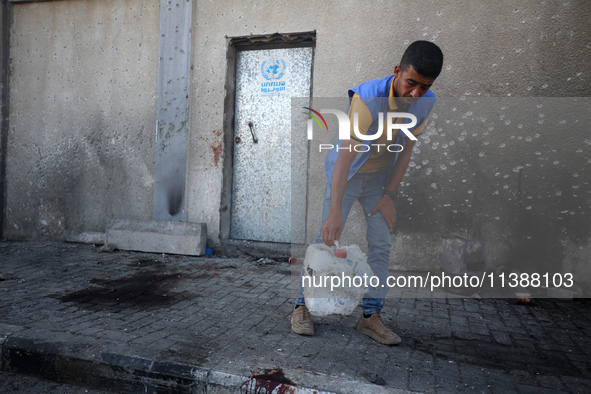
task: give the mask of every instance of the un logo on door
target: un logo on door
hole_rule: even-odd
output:
[[[282,78],[285,72],[286,68],[286,64],[284,60],[279,58],[272,57],[262,62],[261,69],[262,76],[267,80],[276,80]]]

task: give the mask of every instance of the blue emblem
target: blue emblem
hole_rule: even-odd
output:
[[[282,78],[285,72],[286,68],[286,64],[284,60],[278,58],[272,57],[262,62],[261,68],[262,76],[267,80],[273,80]]]

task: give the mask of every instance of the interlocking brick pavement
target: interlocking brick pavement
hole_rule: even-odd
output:
[[[293,306],[291,269],[286,260],[259,260],[249,257],[192,257],[117,251],[104,253],[94,246],[77,244],[3,242],[0,246],[0,338],[2,349],[2,369],[73,381],[107,389],[200,392],[217,390],[237,393],[250,377],[266,369],[280,369],[295,387],[330,392],[563,392],[591,392],[591,303],[586,299],[568,301],[541,299],[529,305],[517,305],[506,299],[439,298],[427,299],[388,299],[382,317],[404,340],[399,346],[385,347],[358,333],[355,329],[360,314],[316,318],[316,336],[304,337],[291,333],[289,319]]]

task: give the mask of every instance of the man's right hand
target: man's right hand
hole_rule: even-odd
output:
[[[339,211],[339,215],[330,215],[327,219],[322,225],[321,230],[321,234],[323,242],[329,247],[335,245],[334,241],[337,240],[338,241],[343,228],[343,221]]]

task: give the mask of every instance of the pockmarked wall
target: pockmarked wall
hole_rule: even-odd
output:
[[[5,236],[10,239],[61,239],[65,231],[104,232],[108,219],[125,217],[150,218],[152,213],[153,177],[158,57],[159,1],[140,1],[90,0],[86,1],[62,1],[13,4],[10,37],[10,123],[7,154],[7,211],[5,219]]]
[[[194,86],[189,174],[190,218],[194,221],[207,221],[210,238],[215,241],[219,215],[215,204],[222,190],[220,175],[224,159],[223,132],[224,64],[228,37],[316,30],[313,72],[313,95],[317,102],[323,97],[346,97],[347,90],[365,81],[390,75],[407,45],[418,39],[434,41],[445,53],[444,69],[432,89],[441,99],[416,147],[401,193],[391,258],[395,268],[412,270],[438,268],[443,239],[458,237],[486,242],[488,266],[518,264],[522,267],[542,261],[544,269],[563,264],[582,264],[591,257],[588,226],[590,209],[589,169],[590,145],[583,126],[585,117],[556,116],[552,108],[568,106],[569,101],[519,101],[523,98],[588,97],[591,86],[587,65],[591,57],[590,26],[591,4],[584,1],[554,2],[525,1],[517,2],[412,1],[368,2],[344,1],[315,3],[306,2],[225,4],[197,3],[193,44],[195,57]],[[307,239],[311,241],[319,228],[325,179],[322,169],[325,154],[315,154],[310,144],[308,190]],[[356,206],[343,235],[343,242],[365,244],[365,228],[362,211]],[[482,98],[506,98],[506,102],[473,103],[467,100]],[[550,135],[561,130],[569,137]],[[579,110],[586,102],[577,103]]]
[[[589,235],[589,165],[591,161],[591,139],[589,135],[591,97],[478,97],[462,96],[457,98],[445,97],[439,98],[424,131],[413,148],[413,156],[395,202],[398,214],[393,239],[394,247],[392,251],[393,268],[401,270],[436,269],[444,240],[455,239],[477,242],[484,246],[479,263],[487,263],[488,270],[502,266],[509,270],[545,273],[566,269],[588,279],[589,272],[586,268]],[[310,175],[320,180],[325,177],[323,159],[335,143],[333,136],[317,127],[311,141],[310,162],[318,164],[310,168]],[[347,222],[341,241],[365,244],[365,215],[356,209]],[[348,100],[341,98],[315,98],[315,106],[320,109],[345,108]],[[309,228],[309,235],[315,234],[320,224],[320,207],[312,204],[318,210],[308,219],[315,227]],[[336,117],[325,113],[329,130],[337,130]],[[321,200],[323,188],[311,189],[311,200]],[[377,146],[373,149],[400,149],[396,145]]]
[[[232,121],[224,106],[228,91],[228,55],[232,38],[315,31],[312,92],[314,98],[346,97],[347,90],[365,81],[390,75],[407,45],[418,39],[434,41],[446,55],[443,70],[432,89],[440,99],[417,145],[401,193],[391,258],[395,267],[408,270],[433,268],[439,264],[442,240],[458,236],[487,243],[487,264],[494,266],[543,260],[548,264],[581,265],[591,257],[588,223],[591,202],[588,168],[591,160],[589,137],[583,136],[585,118],[577,113],[558,117],[551,108],[568,106],[570,97],[588,97],[591,87],[588,66],[591,56],[591,4],[587,1],[387,1],[383,2],[337,1],[254,1],[242,2],[193,2],[189,139],[187,149],[186,220],[207,224],[208,244],[219,249],[224,168],[232,148],[225,145],[224,125]],[[8,211],[5,225],[9,238],[57,238],[64,229],[103,231],[106,220],[112,217],[151,218],[156,109],[159,1],[59,1],[14,5],[11,31],[10,128],[8,155]],[[321,198],[325,185],[322,154],[315,154],[310,143],[307,201],[307,239],[312,240],[320,224]],[[356,206],[343,236],[344,242],[365,244],[364,216]],[[509,101],[472,103],[481,98],[502,98]],[[551,101],[519,101],[520,99],[547,98]],[[582,100],[574,108],[586,105]]]

